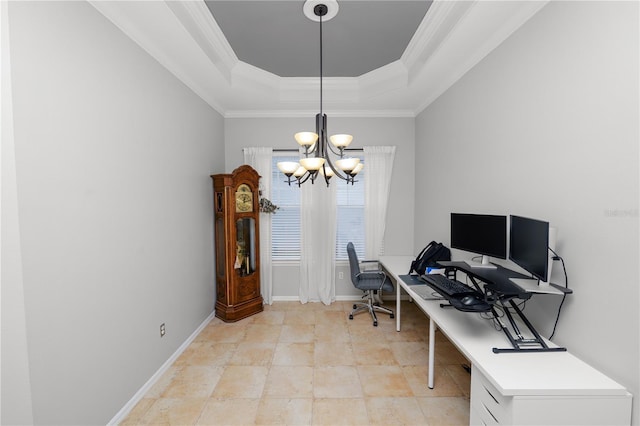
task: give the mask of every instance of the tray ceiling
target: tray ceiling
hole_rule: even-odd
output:
[[[303,0],[269,1],[224,0],[164,1],[111,1],[89,0],[92,5],[204,100],[225,117],[315,116],[319,97],[319,26],[302,15]],[[549,1],[482,1],[425,1],[339,0],[340,10],[337,16],[323,25],[326,37],[323,96],[327,114],[347,116],[411,117],[418,114],[543,7]]]

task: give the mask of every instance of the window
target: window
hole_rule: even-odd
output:
[[[298,161],[299,156],[272,156],[272,176],[271,201],[280,208],[272,216],[272,261],[298,261],[300,258],[300,192],[298,187],[290,186],[285,182],[285,176],[277,169],[277,163],[281,161]]]
[[[273,156],[272,163],[272,178],[271,201],[280,208],[272,217],[272,261],[300,261],[300,190],[293,184],[289,186],[284,175],[277,169],[277,163],[281,161],[298,161],[299,156]],[[359,258],[364,259],[365,234],[364,229],[364,188],[365,168],[357,176],[355,185],[348,184],[339,178],[333,177],[331,184],[336,186],[337,221],[336,260],[347,260],[346,246],[349,241],[353,242]]]

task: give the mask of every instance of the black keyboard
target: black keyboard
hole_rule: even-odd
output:
[[[440,274],[424,274],[420,277],[427,282],[432,287],[444,296],[455,297],[472,294],[477,294],[478,292],[469,286],[458,281],[450,279]]]

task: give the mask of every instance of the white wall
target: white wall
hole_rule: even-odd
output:
[[[416,242],[430,238],[449,242],[449,212],[514,214],[547,220],[559,229],[557,251],[565,259],[570,287],[576,292],[566,299],[554,340],[628,388],[634,395],[634,423],[638,424],[639,362],[638,196],[639,192],[638,2],[551,2],[427,109],[416,119],[416,163],[430,162],[431,168],[416,168],[416,180],[424,185],[416,193]],[[546,337],[550,335],[560,299],[555,296],[537,296],[527,304],[526,312]],[[556,262],[552,282],[564,283],[561,265]]]
[[[1,375],[3,403],[32,394],[32,409],[3,404],[2,424],[106,424],[214,309],[211,174],[224,171],[223,119],[86,2],[11,2],[9,12],[15,157],[5,158],[11,147],[3,138],[3,180],[13,168],[14,195],[2,193],[2,212],[18,210],[10,248],[21,249],[21,258],[11,257],[11,282],[3,281],[2,316],[3,335],[12,326],[4,315],[17,309],[25,319],[29,371],[18,377]],[[12,371],[15,351],[27,350],[3,345],[2,372]],[[159,324],[166,323],[167,335],[160,339]],[[3,238],[3,271],[7,259]],[[18,297],[23,289],[24,302]]]
[[[329,134],[349,133],[354,136],[351,148],[361,148],[365,146],[396,145],[396,150],[385,234],[385,252],[391,254],[412,254],[413,240],[412,228],[405,225],[413,222],[414,200],[414,118],[360,118],[332,117],[331,113],[327,112]],[[296,149],[297,145],[293,137],[296,132],[315,129],[315,116],[304,118],[225,118],[226,169],[228,173],[243,163],[242,147],[269,146],[278,149]],[[273,291],[274,297],[298,298],[298,266],[279,266],[274,268]],[[342,280],[336,278],[336,297],[362,294],[355,290],[349,280],[348,264],[337,266],[336,273],[345,272]]]

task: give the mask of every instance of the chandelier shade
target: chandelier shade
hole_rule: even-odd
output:
[[[315,132],[306,131],[296,133],[294,137],[298,144],[304,148],[304,157],[299,159],[299,163],[293,162],[284,162],[278,163],[278,168],[287,178],[287,183],[296,182],[299,186],[309,180],[313,184],[318,176],[322,176],[328,187],[329,181],[334,175],[350,184],[356,183],[354,178],[363,167],[359,158],[344,158],[344,151],[353,140],[353,136],[348,134],[338,134],[328,137],[327,126],[327,117],[323,112],[323,20],[329,20],[337,14],[338,5],[336,0],[307,0],[303,8],[306,16],[315,22],[319,22],[320,34],[320,111],[316,116],[316,127]]]

